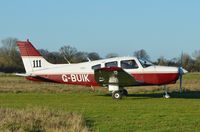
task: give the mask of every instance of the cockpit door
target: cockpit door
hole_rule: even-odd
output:
[[[138,60],[133,58],[134,59],[121,60],[120,63],[121,68],[123,69],[130,74],[137,80],[141,82],[142,82],[144,81],[143,76],[143,68]]]

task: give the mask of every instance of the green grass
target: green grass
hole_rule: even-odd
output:
[[[187,80],[200,80],[200,73],[191,73],[184,75],[184,79]]]
[[[195,85],[195,89],[188,89],[189,92],[180,95],[180,94],[176,92],[178,84],[171,86],[172,90],[171,92],[172,98],[168,99],[162,98],[162,90],[158,90],[160,87],[152,87],[148,87],[150,90],[139,88],[141,91],[134,92],[129,88],[130,95],[122,100],[113,100],[104,89],[93,92],[88,88],[84,87],[61,85],[57,84],[35,83],[30,82],[18,77],[6,76],[0,78],[0,107],[3,108],[19,109],[30,108],[43,108],[57,110],[64,112],[73,112],[81,114],[86,121],[87,126],[93,131],[141,131],[200,131],[200,87],[198,79],[200,75],[193,77],[193,74],[188,74],[186,79],[185,87],[189,86],[192,88],[192,84],[188,83],[191,82],[196,81]],[[11,92],[14,90],[15,88],[15,92]]]
[[[4,108],[25,108],[32,107],[58,109],[62,111],[72,111],[77,113],[81,113],[87,120],[89,124],[93,130],[106,131],[110,131],[149,130],[153,130],[161,131],[163,130],[174,131],[178,130],[183,131],[187,131],[196,130],[200,129],[200,99],[185,98],[187,99],[179,98],[173,98],[169,99],[157,98],[159,96],[152,97],[131,95],[130,96],[119,101],[112,100],[110,97],[102,94],[77,93],[59,94],[51,94],[44,93],[40,94],[36,93],[22,93],[18,94],[10,93],[4,93],[0,95],[0,106]]]

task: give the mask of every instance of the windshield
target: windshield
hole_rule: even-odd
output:
[[[143,67],[144,68],[151,66],[153,66],[153,65],[150,61],[142,59],[138,59]]]

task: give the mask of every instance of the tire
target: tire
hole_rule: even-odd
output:
[[[122,95],[120,91],[114,91],[112,94],[112,98],[115,99],[122,99]]]
[[[128,96],[128,91],[125,89],[123,89],[122,92],[124,96]]]
[[[167,99],[171,97],[170,96],[169,94],[166,94],[162,96]]]

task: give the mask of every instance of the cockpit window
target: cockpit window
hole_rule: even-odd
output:
[[[105,63],[105,67],[118,67],[118,65],[117,61],[112,61],[114,62],[109,62]]]
[[[154,65],[150,62],[146,60],[140,59],[138,59],[143,67],[144,68],[151,66],[152,66]]]
[[[136,64],[135,60],[124,60],[122,61],[121,62],[121,68],[126,69],[137,69],[138,67],[137,62]]]
[[[100,69],[102,67],[100,66],[102,65],[98,64],[93,66],[92,67],[93,70]]]

